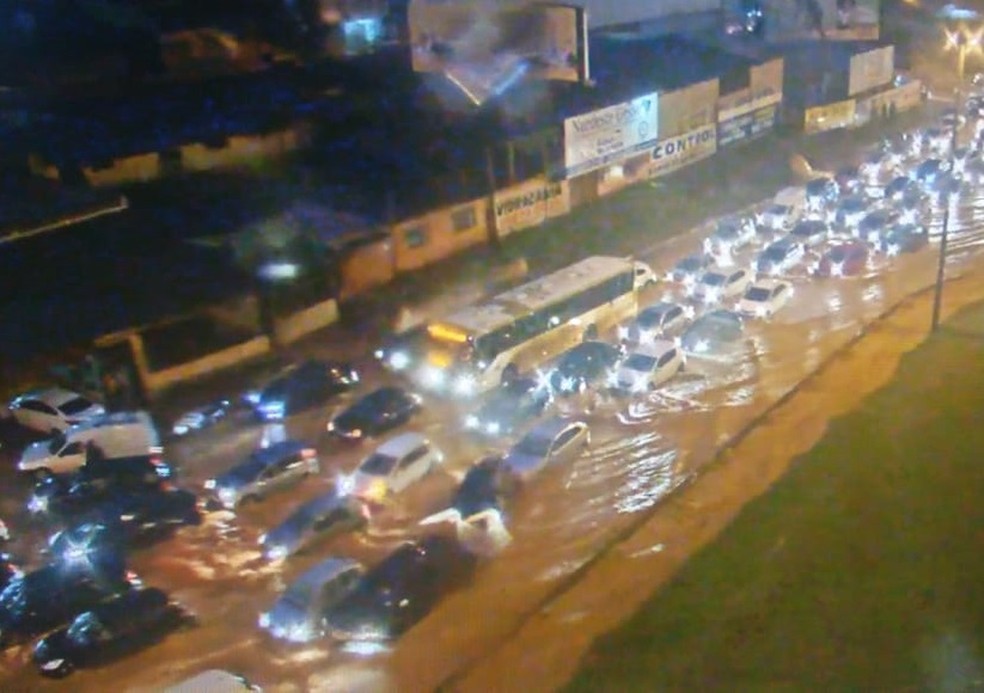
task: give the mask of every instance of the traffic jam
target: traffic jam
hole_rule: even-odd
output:
[[[434,651],[484,647],[494,635],[480,633],[496,612],[520,617],[644,511],[699,474],[721,445],[818,367],[827,356],[905,296],[933,284],[944,215],[949,215],[948,271],[956,271],[977,256],[984,160],[978,147],[951,149],[951,129],[977,123],[979,104],[970,102],[966,114],[949,113],[936,125],[889,139],[859,155],[859,160],[739,213],[716,219],[635,259],[595,256],[428,320],[379,344],[319,345],[321,350],[163,422],[143,411],[112,412],[76,393],[53,386],[13,399],[6,414],[33,440],[15,453],[18,473],[31,479],[30,491],[0,533],[9,551],[0,560],[0,674],[13,688],[38,686],[36,677],[77,677],[82,684],[165,687],[212,669],[228,670],[264,687],[287,682],[310,688],[329,672],[378,667],[396,681],[431,667],[437,680],[452,673],[454,656],[436,657]]]

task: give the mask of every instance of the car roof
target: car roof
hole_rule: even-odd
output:
[[[645,307],[640,311],[640,315],[644,313],[649,314],[663,314],[674,308],[679,307],[678,304],[666,301],[661,301]]]
[[[55,407],[82,396],[80,394],[73,391],[58,387],[49,387],[24,393],[16,398],[18,400],[24,400],[31,399],[38,400]]]
[[[669,351],[676,348],[675,343],[667,340],[657,340],[652,343],[641,346],[632,351],[633,354],[639,354],[651,357],[657,359]]]
[[[583,423],[575,419],[572,419],[559,416],[554,416],[539,423],[530,430],[527,435],[536,438],[547,438],[552,439],[572,424]]]
[[[762,288],[770,291],[780,285],[786,285],[789,283],[782,280],[770,278],[765,278],[755,281],[750,288]]]
[[[317,587],[333,579],[343,572],[353,568],[362,570],[362,564],[353,559],[332,557],[317,564],[299,576],[288,588],[288,591],[298,586],[305,587]]]
[[[401,433],[383,442],[376,449],[374,453],[397,458],[402,457],[411,452],[422,445],[429,443],[428,439],[422,434],[413,431]]]
[[[132,618],[134,614],[134,607],[164,606],[170,601],[167,595],[162,590],[152,587],[148,587],[125,592],[94,607],[90,611],[96,615],[100,622],[108,626],[112,626],[120,622],[124,622]]]
[[[798,240],[787,236],[785,236],[769,244],[766,248],[767,251],[770,248],[780,248],[784,249],[790,247],[795,247],[799,242]]]

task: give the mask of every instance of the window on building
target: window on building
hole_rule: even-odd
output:
[[[403,230],[405,231],[403,232],[405,241],[408,247],[413,248],[421,247],[427,243],[427,237],[426,230],[422,227],[414,227]]]
[[[476,218],[474,206],[470,205],[469,206],[460,208],[452,212],[451,217],[453,227],[456,232],[464,231],[476,227]]]

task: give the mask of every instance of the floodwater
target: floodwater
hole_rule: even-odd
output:
[[[686,370],[654,392],[623,398],[590,392],[554,405],[562,413],[583,418],[591,426],[592,444],[586,454],[570,465],[547,470],[525,487],[508,514],[512,541],[495,557],[484,559],[469,586],[446,596],[428,617],[389,647],[346,649],[325,641],[297,647],[271,642],[256,626],[256,620],[293,578],[327,555],[352,556],[372,565],[403,540],[444,528],[420,525],[418,521],[442,509],[469,465],[491,445],[465,436],[460,424],[468,408],[430,397],[422,415],[405,428],[425,432],[447,454],[444,467],[374,514],[369,530],[323,543],[282,565],[266,564],[257,548],[258,537],[300,503],[329,488],[338,474],[351,471],[372,448],[372,441],[349,446],[328,441],[321,435],[329,412],[317,411],[291,418],[287,433],[314,442],[322,457],[322,475],[238,513],[211,513],[202,526],[186,529],[158,547],[135,554],[131,565],[147,583],[167,590],[199,615],[200,625],[110,667],[73,674],[74,685],[84,690],[154,689],[211,667],[241,672],[269,690],[379,690],[426,691],[455,681],[505,642],[531,617],[569,587],[604,548],[639,524],[645,512],[712,464],[717,450],[818,367],[823,360],[897,302],[934,282],[942,208],[928,205],[924,220],[934,232],[934,242],[916,253],[887,257],[875,254],[861,276],[817,279],[804,269],[820,256],[821,247],[787,277],[796,290],[790,302],[768,321],[747,320],[745,338],[729,353],[689,359]],[[185,484],[199,489],[203,481],[245,456],[262,441],[263,428],[231,420],[168,448]],[[977,261],[984,242],[984,196],[966,189],[952,209],[948,272],[955,273]],[[55,685],[40,681],[28,663],[28,647],[7,651],[0,659],[0,686],[5,690],[42,690]],[[661,271],[700,247],[701,229],[639,254]],[[643,303],[667,298],[689,302],[683,287],[661,283],[645,296]],[[367,379],[362,391],[393,377],[360,358]],[[324,345],[323,354],[367,355],[367,345],[353,342],[342,347]],[[748,265],[769,238],[764,237],[732,258],[736,265]],[[5,504],[6,517],[17,527],[13,508]],[[341,408],[350,395],[330,406]]]

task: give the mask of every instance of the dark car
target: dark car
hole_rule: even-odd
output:
[[[860,242],[848,242],[833,247],[822,257],[817,270],[818,276],[825,277],[855,276],[861,274],[866,269],[869,256],[868,246]]]
[[[899,199],[913,183],[909,177],[905,176],[897,176],[890,181],[884,188],[884,196],[888,199]]]
[[[36,644],[33,654],[34,663],[42,675],[55,678],[65,677],[78,668],[93,667],[107,664],[153,645],[175,630],[196,624],[196,618],[174,602],[161,590],[154,588],[144,588],[130,591],[105,601],[78,615],[71,624],[47,635]]]
[[[471,576],[476,564],[475,557],[463,549],[456,539],[441,535],[431,535],[417,542],[409,542],[400,546],[365,574],[351,593],[326,613],[325,622],[328,631],[334,639],[346,641],[383,641],[395,638],[408,630],[430,612],[444,594],[459,586]]]
[[[807,183],[805,188],[807,199],[814,205],[821,205],[834,202],[838,199],[840,193],[839,187],[835,181],[830,178],[825,177],[821,177],[812,180]]]
[[[713,261],[711,257],[702,253],[697,253],[686,257],[678,261],[667,277],[673,281],[688,284],[695,283],[701,274],[711,265]]]
[[[877,244],[882,236],[892,224],[898,220],[899,214],[893,210],[881,209],[870,213],[859,223],[854,235],[859,239],[872,244]]]
[[[878,249],[891,256],[899,254],[916,252],[927,246],[929,242],[929,236],[925,228],[915,224],[898,224],[890,229],[882,238]]]
[[[520,483],[502,455],[492,455],[479,460],[469,469],[453,496],[451,507],[458,512],[461,518],[467,518],[487,510],[493,509],[503,513],[506,501],[517,493]]]
[[[62,625],[80,613],[95,606],[105,600],[132,589],[132,579],[121,560],[102,561],[86,570],[67,570],[61,564],[51,564],[12,580],[0,594],[0,646],[5,647]]]
[[[327,425],[327,429],[330,434],[345,439],[356,440],[381,434],[406,423],[422,408],[422,398],[418,395],[397,387],[382,387],[365,395],[332,419]]]
[[[284,559],[300,551],[313,542],[339,534],[364,528],[368,522],[368,511],[362,502],[353,496],[339,495],[332,491],[303,504],[280,524],[261,536],[260,541],[265,557],[271,561]]]
[[[519,377],[502,385],[493,391],[478,410],[465,417],[465,428],[481,435],[492,436],[509,435],[518,427],[538,417],[552,401],[552,394],[550,389],[533,378]]]
[[[419,344],[426,334],[426,322],[402,332],[393,334],[382,342],[374,351],[374,356],[385,368],[397,372],[403,371],[412,363]]]
[[[770,276],[778,276],[789,270],[803,259],[805,254],[805,248],[804,244],[790,237],[786,237],[774,242],[765,248],[759,256],[756,262],[756,269],[758,273]]]
[[[258,416],[265,421],[274,421],[323,403],[339,393],[349,390],[359,382],[360,377],[355,368],[348,364],[330,361],[308,360],[284,370],[259,390],[248,394],[247,399]]]
[[[947,170],[948,166],[942,159],[936,158],[930,158],[919,164],[915,170],[914,175],[917,180],[930,185],[939,175]]]
[[[56,561],[71,558],[84,546],[90,552],[95,549],[92,535],[94,530],[101,535],[99,542],[107,544],[114,550],[121,552],[165,538],[182,526],[201,524],[195,493],[177,489],[166,491],[135,494],[122,493],[91,508],[76,518],[76,522],[56,533],[49,540],[49,550]]]
[[[838,206],[834,216],[835,223],[841,226],[852,227],[857,225],[871,207],[871,202],[865,196],[851,196],[842,200]]]
[[[834,179],[842,195],[856,194],[860,189],[861,186],[859,165],[850,164],[841,167],[835,172]]]
[[[44,477],[35,486],[27,508],[33,513],[57,517],[76,516],[112,498],[124,493],[147,493],[164,490],[171,487],[176,475],[173,466],[155,455],[89,462],[77,471],[69,475]]]
[[[732,311],[722,309],[712,311],[701,316],[685,331],[681,338],[681,345],[684,350],[691,354],[701,355],[711,353],[723,347],[733,344],[742,338],[744,331],[744,325],[740,316]]]
[[[615,366],[622,356],[622,351],[613,345],[598,341],[585,341],[564,353],[550,373],[549,382],[553,391],[563,396],[582,392],[592,384],[606,377]]]
[[[829,234],[829,227],[826,222],[816,219],[809,219],[798,222],[790,232],[789,237],[794,240],[804,244],[808,247],[812,247],[821,243],[827,239]]]

